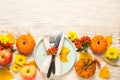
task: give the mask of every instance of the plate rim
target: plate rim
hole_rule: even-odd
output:
[[[77,61],[77,55],[75,47],[70,39],[64,36],[64,38],[65,38],[69,41],[73,48],[73,50],[75,53],[75,57],[74,64],[72,64],[71,68],[66,72],[62,74],[58,75],[60,76],[58,77],[63,76],[67,74],[72,70],[74,66],[76,61]],[[36,60],[37,62],[36,58],[35,54],[36,54],[37,49],[39,45],[43,40],[43,39],[44,38],[40,39],[34,51],[34,59],[39,71],[40,71],[39,65],[38,67]]]

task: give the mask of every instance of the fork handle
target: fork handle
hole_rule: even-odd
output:
[[[47,78],[49,78],[51,75],[52,70],[54,75],[55,73],[55,64],[54,60],[55,62],[54,58],[55,60],[55,55],[52,55],[52,58],[50,66],[47,74]]]
[[[54,60],[51,62],[53,63],[52,68],[53,68],[52,71],[54,75],[55,73],[55,60]],[[55,55],[53,55],[51,56],[55,59]]]
[[[52,61],[49,68],[49,69],[47,73],[47,78],[49,78],[51,74],[52,66]]]

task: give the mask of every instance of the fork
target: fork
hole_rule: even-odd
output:
[[[53,46],[55,42],[55,36],[50,36],[49,38],[49,42],[51,46]],[[54,60],[51,68],[51,73],[52,71],[54,75],[55,73],[55,62]],[[55,58],[55,55],[51,55],[53,56],[51,57],[55,59],[54,56]]]

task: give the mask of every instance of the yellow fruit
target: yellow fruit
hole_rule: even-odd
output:
[[[21,80],[34,80],[34,79],[36,76],[37,72],[37,68],[35,66],[27,64],[27,65],[22,66],[20,70],[20,75],[23,79]]]
[[[99,77],[105,79],[109,78],[110,76],[110,72],[107,66],[105,66],[100,70],[99,75]]]
[[[10,33],[8,33],[7,36],[9,39],[9,41],[8,42],[12,44],[16,43],[15,42],[15,37]]]

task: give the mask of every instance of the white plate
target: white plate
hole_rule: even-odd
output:
[[[65,37],[64,42],[64,44],[63,45],[70,49],[70,51],[68,55],[68,62],[61,62],[62,70],[61,76],[62,75],[63,75],[70,71],[72,67],[73,67],[76,60],[77,55],[76,54],[75,48],[70,40]],[[41,69],[42,63],[43,65],[44,60],[47,55],[47,52],[46,52],[43,40],[41,40],[38,44],[36,50],[35,51],[35,55],[34,55],[36,63],[39,69]]]

